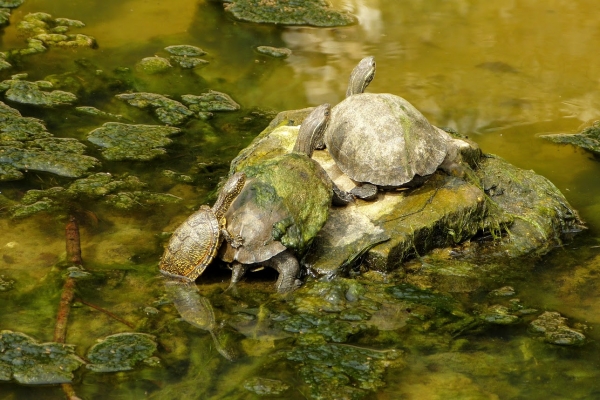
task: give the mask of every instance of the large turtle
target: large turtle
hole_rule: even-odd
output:
[[[333,196],[338,202],[346,203],[352,199],[347,193],[339,191],[320,165],[311,158],[316,142],[321,139],[330,117],[330,104],[324,104],[314,109],[305,119],[301,125],[295,145],[291,153],[279,156],[242,169],[248,179],[241,192],[226,212],[227,229],[231,234],[243,237],[243,245],[236,248],[228,243],[223,246],[219,254],[222,260],[232,264],[231,289],[235,285],[248,269],[257,266],[270,266],[279,272],[276,288],[278,292],[283,293],[295,289],[298,284],[299,264],[297,256],[303,254],[326,221]]]
[[[231,235],[225,228],[225,213],[235,198],[243,188],[246,178],[242,172],[232,175],[226,182],[212,208],[205,205],[201,206],[198,211],[189,216],[172,234],[159,265],[161,272],[166,275],[183,277],[193,281],[201,274],[214,258],[224,238],[232,247],[239,247],[243,241],[239,235]]]
[[[333,108],[330,123],[325,135],[325,144],[338,167],[353,180],[363,184],[350,192],[359,197],[369,199],[377,195],[377,186],[386,188],[402,186],[434,173],[438,168],[454,173],[459,170],[457,162],[460,158],[460,148],[470,145],[461,140],[454,139],[446,132],[431,125],[423,115],[406,100],[396,95],[384,94],[362,93],[374,77],[376,66],[374,57],[366,57],[360,61],[351,74],[345,99]]]

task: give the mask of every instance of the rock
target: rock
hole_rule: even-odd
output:
[[[154,125],[135,125],[112,122],[108,122],[90,132],[88,135],[88,140],[93,143],[104,148],[102,152],[103,156],[109,160],[135,160],[148,161],[166,153],[166,150],[162,147],[169,145],[172,141],[167,137],[181,132],[180,128]]]
[[[136,68],[140,71],[147,74],[155,74],[162,73],[172,68],[172,66],[168,59],[156,56],[152,57],[146,57],[141,60],[136,64]]]
[[[259,23],[268,23],[282,25],[307,25],[323,27],[344,26],[356,23],[356,19],[351,15],[346,12],[334,10],[329,7],[326,2],[319,0],[307,0],[300,2],[292,0],[264,1],[260,0],[228,0],[224,5],[225,11],[229,12],[237,19],[244,21]]]
[[[13,76],[13,79],[5,80],[0,83],[0,91],[5,91],[5,97],[9,100],[20,103],[52,108],[53,107],[64,105],[70,105],[77,101],[77,97],[72,93],[58,90],[46,91],[53,87],[52,83],[45,81],[30,82],[23,80],[23,75]]]
[[[47,131],[42,121],[34,118],[22,117],[18,110],[12,108],[0,101],[0,181],[18,180],[24,177],[22,171],[44,171],[67,177],[79,177],[100,164],[97,159],[83,154],[87,147],[75,139],[67,138],[54,138],[52,134]]]
[[[96,372],[110,372],[125,371],[133,369],[138,362],[148,359],[156,352],[157,344],[153,335],[138,333],[119,333],[107,337],[92,346],[88,351],[86,358],[91,363],[86,365],[86,368]]]
[[[181,67],[184,68],[189,69],[194,68],[201,65],[205,65],[209,63],[208,61],[202,59],[197,57],[177,56],[171,56],[170,58]]]
[[[288,385],[283,382],[278,380],[256,377],[245,380],[243,384],[244,388],[249,391],[261,396],[271,396],[280,395],[289,389],[289,385]]]
[[[480,180],[483,190],[501,214],[508,215],[512,222],[508,228],[509,234],[504,236],[486,251],[489,255],[517,257],[527,255],[541,255],[546,253],[556,246],[561,244],[563,240],[571,234],[584,229],[582,221],[563,195],[549,180],[533,171],[522,170],[510,164],[497,156],[486,155],[480,161],[476,174]]]
[[[582,224],[578,216],[555,186],[546,179],[530,171],[523,171],[494,156],[486,155],[479,160],[472,159],[469,164],[480,166],[474,170],[468,170],[466,180],[446,175],[439,170],[420,187],[400,191],[380,192],[378,200],[371,202],[358,201],[344,208],[333,208],[327,223],[317,236],[303,264],[317,275],[335,275],[343,272],[363,255],[363,266],[377,271],[390,271],[398,268],[405,259],[415,254],[424,254],[433,249],[454,245],[466,241],[481,231],[490,231],[499,239],[490,246],[487,254],[503,257],[545,253],[561,242],[567,232],[580,229]],[[290,125],[300,124],[310,109],[281,112],[262,133],[232,161],[232,171],[290,152],[299,128]],[[338,169],[326,150],[314,152],[313,158],[319,162],[342,191],[351,189],[355,184]],[[471,266],[459,278],[473,288],[482,274]],[[456,266],[445,271],[437,270],[438,275],[456,276]]]
[[[23,4],[23,2],[26,0],[1,0],[0,3],[0,7],[10,8],[14,8],[18,7]]]
[[[577,134],[556,134],[540,135],[539,137],[555,143],[564,144],[571,144],[582,148],[593,153],[596,156],[600,156],[600,121],[596,121],[592,126],[585,129],[581,132]]]
[[[21,384],[27,385],[50,384],[68,383],[72,381],[73,377],[72,371],[76,370],[85,362],[75,354],[75,349],[73,345],[52,342],[44,343],[39,343],[34,339],[23,333],[4,330],[0,332],[0,381],[9,381],[13,379]]]
[[[292,52],[290,49],[284,48],[278,48],[270,46],[258,46],[257,51],[262,54],[268,55],[277,58],[286,58],[290,56]]]
[[[515,324],[515,323],[519,322],[519,317],[510,313],[509,309],[507,307],[500,305],[492,305],[485,310],[479,317],[486,322],[494,324],[503,325]]]
[[[566,318],[562,317],[558,312],[549,312],[547,311],[542,314],[535,320],[531,322],[531,330],[536,333],[540,333],[544,335],[544,341],[554,344],[563,345],[582,345],[585,341],[585,336],[580,332],[571,328],[566,325]]]
[[[158,94],[142,92],[138,92],[136,93],[126,93],[115,95],[118,99],[126,101],[132,106],[144,109],[149,108],[154,112],[160,121],[168,125],[181,125],[195,114],[180,102]]]
[[[47,46],[66,47],[84,47],[97,48],[97,43],[94,37],[82,34],[69,34],[70,28],[81,28],[86,25],[81,21],[64,18],[58,18],[54,19],[50,14],[38,12],[25,15],[17,27],[21,33],[28,36],[29,48],[11,51],[22,55],[45,51]]]
[[[173,45],[165,48],[165,50],[171,54],[176,56],[189,57],[195,57],[204,55],[207,53],[199,47],[188,45]]]
[[[233,100],[230,96],[225,93],[212,90],[209,91],[200,95],[183,95],[182,98],[183,103],[187,105],[192,111],[197,112],[226,111],[235,111],[240,109],[240,105]]]
[[[76,107],[76,111],[80,112],[81,113],[109,119],[123,119],[123,116],[106,112],[90,106],[82,106],[80,107]]]

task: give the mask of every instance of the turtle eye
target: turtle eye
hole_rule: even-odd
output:
[[[327,109],[324,113],[324,114],[327,118],[330,114],[330,111],[328,110]]]

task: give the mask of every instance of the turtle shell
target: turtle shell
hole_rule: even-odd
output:
[[[359,182],[367,182],[380,186],[400,186],[411,181],[416,175],[423,176],[432,174],[446,158],[448,144],[448,139],[429,123],[425,117],[405,99],[391,94],[362,93],[348,97],[332,109],[331,119],[325,137],[326,146],[339,168],[352,179]]]
[[[319,231],[326,222],[332,197],[332,184],[319,164],[303,154],[291,153],[271,159],[244,169],[247,179],[245,186],[226,212],[227,230],[233,235],[240,235],[243,239],[243,245],[235,250],[228,242],[223,245],[220,255],[225,262],[237,261],[243,264],[261,263],[289,248],[299,255],[303,254]]]
[[[200,276],[216,255],[221,240],[220,225],[213,211],[210,207],[202,205],[199,210],[191,215],[175,230],[170,239],[164,253],[159,266],[160,270],[169,274],[184,276],[192,280],[194,280]]]

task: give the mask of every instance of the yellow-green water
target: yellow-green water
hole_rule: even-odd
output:
[[[593,329],[585,334],[592,340],[582,348],[573,349],[533,343],[515,332],[501,329],[470,338],[473,343],[458,353],[429,354],[426,348],[408,348],[405,369],[389,369],[385,378],[387,385],[369,398],[388,399],[584,399],[600,397],[598,332],[600,325],[600,246],[600,162],[582,150],[548,143],[536,136],[546,133],[575,133],[600,118],[600,16],[594,1],[527,0],[519,2],[336,0],[332,3],[359,16],[359,25],[334,29],[288,28],[235,22],[223,13],[219,3],[187,0],[153,1],[28,0],[12,13],[11,24],[2,30],[0,51],[26,47],[15,26],[29,12],[47,12],[53,16],[77,19],[87,23],[79,31],[97,38],[98,49],[53,49],[46,53],[24,57],[21,64],[1,73],[4,80],[16,73],[27,72],[30,80],[75,69],[73,60],[86,57],[102,70],[132,67],[143,57],[166,54],[163,47],[176,44],[191,44],[207,50],[210,64],[193,71],[167,74],[144,82],[148,91],[175,96],[213,89],[228,93],[246,110],[257,108],[279,111],[341,101],[350,71],[359,59],[372,54],[377,60],[377,74],[368,91],[397,93],[411,102],[436,125],[454,128],[479,143],[484,151],[500,155],[521,168],[532,169],[550,179],[580,213],[590,229],[566,247],[539,261],[525,281],[511,282],[522,299],[540,309],[554,310]],[[245,131],[241,115],[216,118],[212,135],[200,134],[195,125],[176,138],[167,158],[154,163],[105,163],[105,170],[135,173],[158,191],[166,190],[185,199],[181,204],[130,216],[97,209],[81,229],[84,264],[103,273],[95,294],[92,284],[85,284],[81,298],[140,321],[147,299],[161,296],[155,281],[142,286],[153,275],[162,250],[157,234],[174,229],[196,206],[205,202],[233,156],[261,130],[255,127]],[[0,274],[15,281],[15,289],[2,295],[0,328],[26,332],[41,341],[51,341],[58,290],[48,269],[64,256],[64,223],[48,216],[16,221],[0,218]],[[152,393],[159,398],[177,383],[177,371],[146,370],[129,373],[78,376],[74,386],[83,398],[144,398]],[[190,357],[198,370],[198,398],[238,398],[225,388],[259,367],[262,354],[241,364],[215,366],[217,356],[205,331],[189,345],[195,353]],[[128,330],[86,307],[77,307],[71,316],[68,340],[84,350],[111,327],[113,331]],[[54,135],[84,139],[91,126],[54,118],[52,112],[23,107],[22,115],[42,118]],[[0,397],[9,399],[62,398],[57,387],[28,388],[4,383],[0,385]],[[26,189],[51,187],[54,181],[50,175],[32,174],[26,182],[0,183],[1,192],[14,197]],[[202,178],[193,185],[165,183],[154,176],[166,167],[185,173],[192,163]],[[294,53],[284,61],[257,54],[255,46],[287,47]],[[111,108],[107,101],[98,99],[97,108]],[[290,398],[303,398],[304,394],[295,391]],[[482,364],[476,372],[467,366]],[[176,344],[167,351],[177,353]]]

